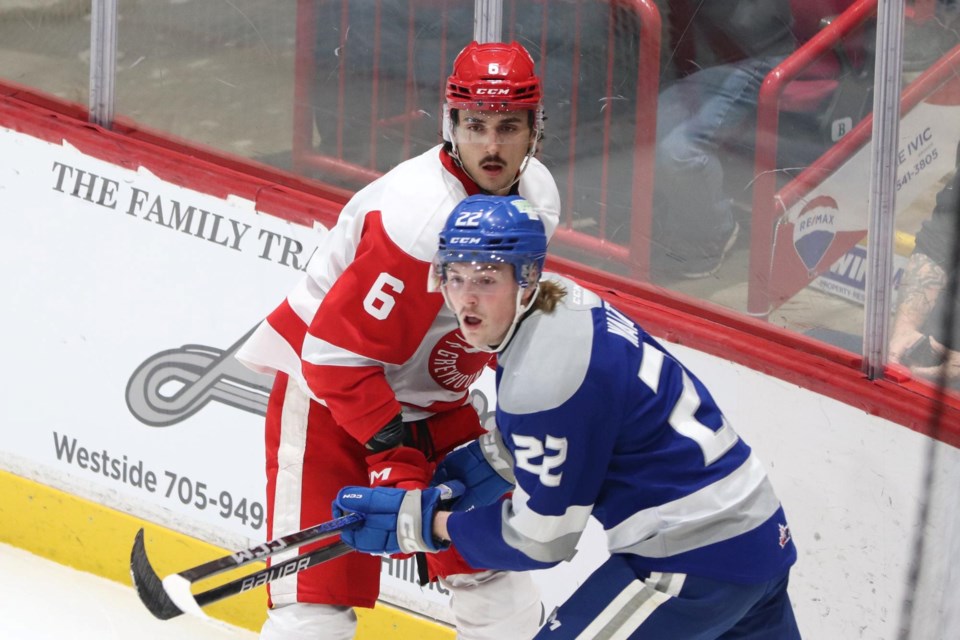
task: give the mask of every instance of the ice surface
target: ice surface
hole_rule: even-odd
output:
[[[167,621],[156,620],[143,606],[132,587],[64,566],[6,544],[0,544],[0,638],[7,640],[126,640],[133,638],[148,640],[255,640],[258,634],[213,620],[206,621],[186,615]]]

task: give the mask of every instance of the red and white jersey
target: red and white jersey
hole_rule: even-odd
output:
[[[467,196],[481,191],[439,146],[402,163],[355,194],[342,211],[337,223],[322,240],[308,265],[304,278],[243,345],[237,357],[250,368],[264,373],[285,372],[313,398],[327,406],[338,423],[360,442],[365,442],[402,410],[407,421],[463,405],[470,385],[479,377],[490,356],[468,346],[459,333],[455,316],[445,307],[441,293],[428,291],[431,263],[437,249],[439,232],[454,206]],[[519,193],[540,213],[549,237],[558,225],[560,206],[559,194],[553,178],[543,164],[531,158],[518,185]]]

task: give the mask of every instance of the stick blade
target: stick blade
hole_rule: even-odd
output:
[[[157,618],[161,620],[168,620],[183,614],[182,610],[177,606],[167,593],[162,582],[147,557],[144,541],[144,530],[142,527],[136,535],[133,547],[131,552],[130,567],[133,585],[140,599],[149,611]]]

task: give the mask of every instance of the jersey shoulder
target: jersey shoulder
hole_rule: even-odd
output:
[[[389,240],[406,253],[419,260],[431,261],[436,251],[439,233],[445,220],[455,205],[467,195],[462,185],[443,165],[440,158],[441,149],[437,146],[420,155],[403,162],[356,195],[358,213],[379,212],[383,228]]]
[[[499,360],[503,369],[500,386],[497,391],[499,408],[511,414],[527,414],[550,410],[560,406],[576,394],[583,384],[590,366],[595,332],[593,310],[602,304],[600,297],[568,279],[547,273],[543,278],[560,284],[567,293],[552,313],[536,312],[522,322],[510,344]]]
[[[518,194],[530,202],[539,213],[544,224],[547,235],[551,237],[559,223],[561,208],[560,195],[555,181],[551,173],[542,162],[535,158],[531,158],[521,177],[518,187]]]

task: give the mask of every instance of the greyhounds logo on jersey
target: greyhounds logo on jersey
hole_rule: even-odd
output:
[[[799,256],[808,270],[813,272],[835,238],[838,207],[836,201],[828,196],[818,196],[805,205],[794,222],[793,237],[794,246]]]
[[[433,349],[431,353],[428,365],[431,377],[443,388],[455,392],[464,392],[479,378],[490,359],[490,354],[481,351],[469,345],[457,329],[442,337]]]

